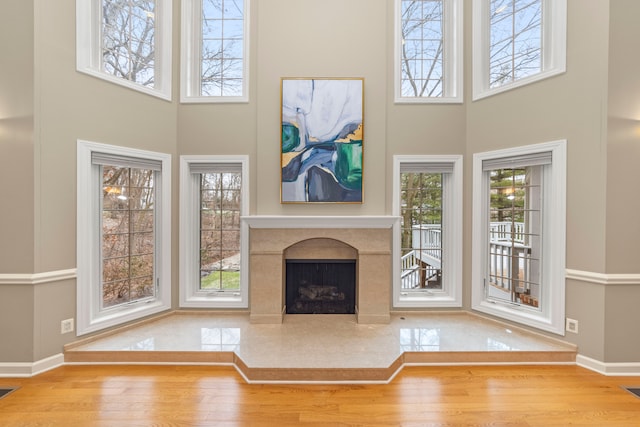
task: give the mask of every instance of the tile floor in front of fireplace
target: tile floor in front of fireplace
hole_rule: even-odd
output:
[[[74,353],[93,352],[233,352],[248,366],[254,368],[387,368],[405,352],[423,353],[428,352],[510,353],[517,352],[546,353],[576,351],[574,346],[468,313],[414,313],[392,314],[390,324],[358,324],[354,315],[286,315],[282,324],[250,324],[248,314],[204,314],[177,312],[100,338],[77,343],[70,346]]]

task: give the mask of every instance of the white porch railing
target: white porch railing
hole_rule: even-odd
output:
[[[416,255],[418,251],[413,250],[401,257],[401,285],[402,289],[415,289],[425,287],[426,283],[430,281],[436,281],[439,277],[439,271],[440,269],[420,261],[420,260]]]
[[[490,269],[489,274],[491,283],[506,290],[511,290],[516,286],[524,288],[529,281],[531,258],[531,247],[524,244],[526,240],[525,224],[521,222],[504,222],[491,222],[489,229],[490,251]],[[403,289],[413,289],[425,287],[427,279],[438,277],[441,268],[442,248],[442,236],[440,224],[425,224],[413,226],[412,231],[412,242],[413,250],[403,256],[401,262],[401,285]],[[421,266],[425,273],[421,275]]]
[[[441,269],[442,249],[442,234],[440,224],[424,224],[422,225],[417,225],[412,227],[412,243],[416,258],[431,267],[437,269]]]
[[[520,244],[514,244],[503,242],[490,242],[489,273],[489,279],[490,283],[508,291],[518,288],[523,290],[528,288],[528,284],[530,280],[531,248]]]
[[[420,272],[419,265],[415,256],[415,251],[412,251],[402,256],[401,261],[401,285],[402,289],[412,289],[420,287]]]
[[[491,222],[489,230],[490,249],[489,268],[489,282],[507,291],[511,291],[519,288],[523,290],[528,288],[528,284],[530,280],[531,247],[526,244],[525,224],[521,222],[502,221],[504,222]]]
[[[489,229],[489,238],[490,242],[504,242],[506,241],[511,242],[511,238],[516,243],[524,245],[525,241],[525,223],[520,222],[501,221],[503,222],[491,222]]]

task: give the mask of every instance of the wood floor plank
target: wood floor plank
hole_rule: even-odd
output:
[[[19,389],[0,400],[0,425],[4,427],[57,426],[128,426],[276,426],[280,427],[295,426],[486,426],[546,427],[551,426],[640,426],[640,399],[625,390],[623,386],[640,386],[639,377],[606,377],[576,366],[489,366],[407,367],[389,385],[247,384],[233,368],[204,366],[65,366],[30,378],[0,378],[0,387],[18,386]]]

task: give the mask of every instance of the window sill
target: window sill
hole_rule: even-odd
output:
[[[171,91],[170,89],[163,91],[143,86],[128,80],[122,79],[100,71],[90,68],[79,68],[76,70],[82,73],[99,79],[119,86],[128,89],[148,95],[168,101],[172,101],[171,95]]]
[[[214,295],[208,294],[205,296],[193,296],[182,300],[179,307],[190,308],[248,308],[247,302],[243,299],[241,294],[235,295]]]
[[[483,301],[483,302],[472,307],[475,310],[487,314],[535,328],[545,331],[564,336],[565,332],[563,327],[559,327],[553,324],[550,319],[541,312],[536,312],[523,306],[514,306],[502,303],[496,302]]]

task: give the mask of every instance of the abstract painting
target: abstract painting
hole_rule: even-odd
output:
[[[363,90],[364,82],[362,78],[283,78],[281,84],[282,121],[281,140],[281,203],[362,203],[363,199],[362,173],[363,163]]]

